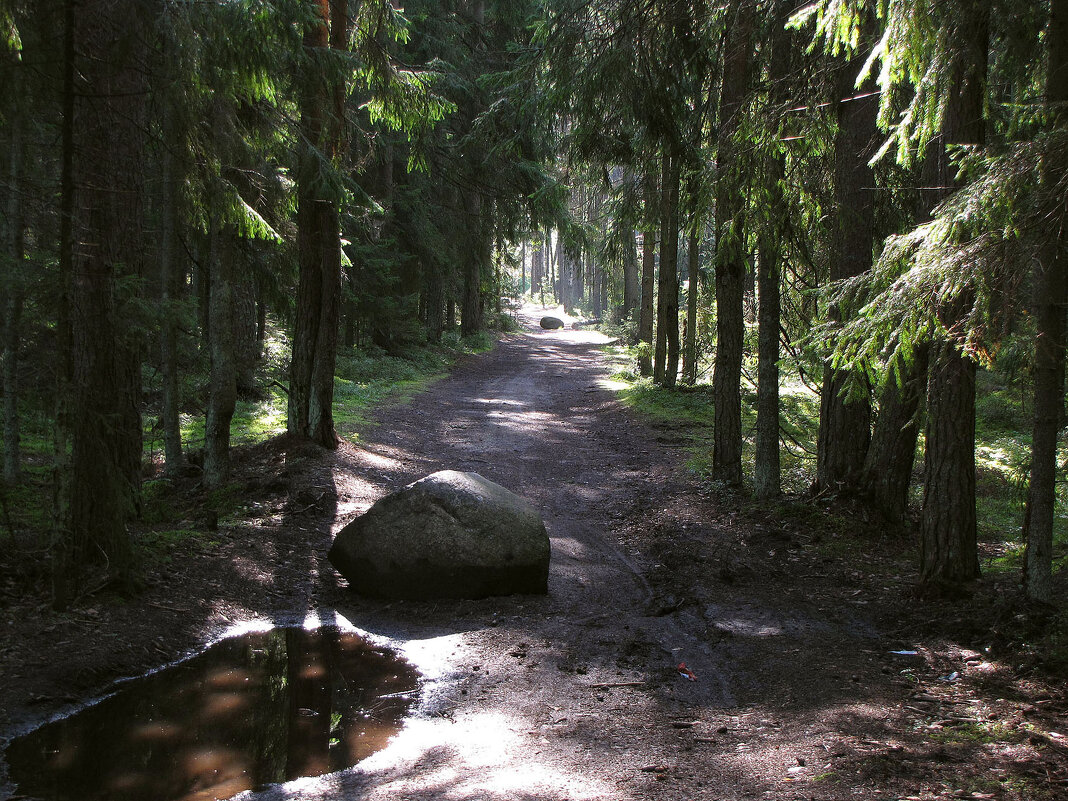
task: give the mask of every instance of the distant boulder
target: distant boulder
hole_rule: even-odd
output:
[[[379,500],[370,509],[339,532],[327,558],[348,581],[355,592],[372,597],[399,599],[478,598],[497,595],[546,593],[550,548],[545,526],[533,506],[510,491],[474,473],[441,470]]]
[[[564,327],[564,322],[558,318],[553,316],[543,316],[540,321],[540,326],[544,329],[552,330],[553,329],[560,329]]]

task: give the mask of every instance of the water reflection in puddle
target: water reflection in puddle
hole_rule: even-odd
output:
[[[294,626],[225,639],[198,656],[125,685],[118,693],[68,718],[51,722],[12,742],[6,753],[12,779],[22,794],[52,800],[170,801],[227,798],[244,790],[301,777],[319,775],[352,765],[384,746],[414,702],[419,679],[411,664],[358,636],[330,628],[308,630]]]

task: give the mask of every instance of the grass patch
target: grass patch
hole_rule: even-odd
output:
[[[1024,736],[1020,732],[1008,729],[1002,722],[962,722],[954,726],[928,733],[927,738],[935,742],[946,744],[961,745],[971,744],[980,745],[987,745],[995,743],[1008,743],[1020,741]]]
[[[611,379],[617,383],[619,396],[623,402],[655,427],[671,429],[673,438],[686,443],[689,454],[686,467],[697,475],[710,480],[712,473],[712,454],[714,415],[712,388],[709,383],[671,388],[658,387],[648,378],[635,375],[633,350],[616,346],[606,350],[617,368]],[[785,375],[780,390],[780,466],[783,491],[790,494],[804,494],[814,479],[816,438],[819,416],[819,397],[796,376]],[[743,473],[752,475],[755,457],[756,393],[753,384],[742,382],[742,451]]]
[[[176,552],[189,549],[208,550],[216,546],[220,543],[208,532],[185,528],[150,530],[142,533],[138,539],[141,558],[146,562],[152,564],[167,564]]]

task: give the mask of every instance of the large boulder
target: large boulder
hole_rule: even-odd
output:
[[[560,329],[564,327],[564,322],[559,318],[552,316],[543,316],[540,321],[540,326],[544,329],[552,330],[553,329]]]
[[[437,472],[383,498],[339,532],[327,556],[356,592],[373,597],[404,599],[457,598],[479,598],[495,595],[546,593],[550,548],[545,526],[535,509],[519,496],[477,474],[453,471]]]

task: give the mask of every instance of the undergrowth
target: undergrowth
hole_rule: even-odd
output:
[[[996,368],[979,371],[976,410],[976,502],[979,540],[983,545],[983,571],[988,574],[1020,574],[1024,552],[1021,537],[1030,458],[1030,390],[1027,379],[999,372]],[[710,373],[707,369],[696,386],[661,387],[636,372],[637,349],[616,345],[606,351],[615,369],[613,379],[621,400],[658,430],[665,431],[672,443],[686,449],[688,469],[711,484],[714,409]],[[819,406],[818,387],[811,387],[786,360],[780,366],[780,450],[782,490],[787,499],[806,499],[815,478]],[[747,362],[743,374],[742,395],[743,473],[752,476],[755,450],[756,386],[744,376],[755,373],[755,365]],[[1055,570],[1068,564],[1068,484],[1061,475],[1058,485],[1058,512],[1055,527]],[[924,440],[920,435],[913,481],[913,514],[918,514],[922,487]],[[1058,463],[1068,467],[1068,441],[1062,440]]]

